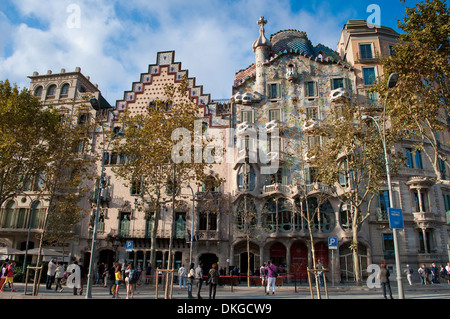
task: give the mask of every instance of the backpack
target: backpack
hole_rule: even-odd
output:
[[[133,281],[137,278],[135,278],[135,274],[136,270],[135,269],[131,269],[129,273],[129,281]]]

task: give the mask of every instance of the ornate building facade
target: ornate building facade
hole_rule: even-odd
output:
[[[391,54],[398,35],[392,30],[384,27],[371,29],[359,20],[350,20],[343,29],[336,51],[320,44],[314,46],[303,31],[282,30],[267,38],[265,34],[266,20],[262,17],[258,20],[259,34],[252,47],[255,57],[254,63],[235,74],[231,98],[214,101],[175,59],[175,51],[159,52],[155,60],[115,105],[114,111],[102,119],[107,129],[120,130],[120,114],[126,110],[133,114],[142,113],[155,99],[162,98],[165,84],[179,85],[184,77],[188,78],[189,99],[198,105],[200,118],[208,130],[222,137],[227,150],[221,163],[210,164],[208,171],[212,178],[219,177],[225,181],[220,187],[212,189],[205,187],[194,190],[184,187],[179,198],[182,202],[173,214],[170,204],[162,208],[155,248],[155,266],[167,267],[170,230],[174,227],[173,259],[175,268],[182,264],[203,262],[205,269],[214,262],[227,269],[237,265],[244,274],[259,268],[263,262],[271,259],[288,273],[304,277],[307,268],[312,266],[310,235],[302,211],[304,197],[308,196],[318,203],[321,194],[331,194],[332,186],[314,182],[314,167],[310,166],[307,150],[321,143],[321,138],[311,133],[310,128],[326,116],[328,110],[353,94],[372,105],[379,106],[378,97],[366,92],[375,78],[383,73],[378,61],[381,55]],[[407,141],[398,147],[405,149],[409,167],[403,168],[393,181],[395,201],[404,212],[405,230],[400,233],[401,265],[448,261],[449,228],[444,215],[450,208],[450,190],[447,186],[430,183],[433,174],[425,157],[411,151]],[[105,166],[107,189],[102,193],[97,246],[95,260],[110,264],[114,260],[126,260],[146,265],[150,260],[150,232],[154,221],[141,204],[137,193],[113,173],[112,168],[123,163],[125,157],[109,152],[101,153],[102,131],[96,129],[92,152],[101,156]],[[345,207],[338,199],[331,196],[320,204],[320,213],[313,223],[315,257],[321,259],[326,268],[334,269],[331,277],[336,282],[353,278],[350,244],[352,239]],[[392,234],[386,215],[389,200],[383,189],[371,210],[371,217],[359,230],[361,269],[364,275],[368,264],[386,262],[394,264]],[[63,97],[61,92],[76,99],[84,89],[101,96],[96,86],[77,70],[74,74],[62,72],[57,75],[32,75],[30,89],[38,93],[40,85],[47,94],[43,101],[46,106],[49,88],[56,84],[53,96]],[[86,266],[89,262],[92,236],[91,217],[86,217],[77,228],[78,238],[70,247],[70,257],[80,259]],[[1,241],[21,249],[26,232],[13,236],[8,216],[21,209],[20,203],[2,207]],[[212,198],[220,194],[229,196],[225,211],[216,213],[201,207],[200,200],[208,196]],[[328,248],[328,237],[337,237],[338,247],[332,251]],[[443,151],[448,152],[444,143],[449,137],[441,136]],[[127,251],[126,241],[133,241],[132,251]],[[85,199],[84,205],[90,205],[93,199]]]

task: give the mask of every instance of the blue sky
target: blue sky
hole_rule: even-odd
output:
[[[258,36],[259,26],[255,23],[261,15],[269,22],[265,27],[267,37],[281,30],[290,29],[305,31],[314,45],[321,43],[335,50],[343,25],[350,19],[368,19],[374,12],[367,7],[374,4],[379,7],[380,23],[397,31],[397,21],[403,19],[406,6],[415,6],[415,1],[407,0],[405,4],[397,0],[297,1],[291,0],[237,0],[229,1],[207,0],[54,0],[0,0],[0,80],[8,79],[22,88],[30,86],[28,76],[36,71],[43,75],[49,70],[58,73],[63,67],[69,72],[79,65],[83,74],[88,75],[93,83],[98,83],[100,89],[111,105],[123,97],[123,92],[130,89],[133,81],[137,81],[141,73],[146,72],[149,64],[156,63],[156,52],[175,49],[175,60],[182,63],[182,69],[189,69],[189,77],[196,77],[196,84],[203,85],[204,93],[210,93],[213,99],[230,98],[234,73],[254,63],[252,44]]]

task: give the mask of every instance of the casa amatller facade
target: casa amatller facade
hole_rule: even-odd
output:
[[[254,51],[255,61],[235,74],[231,98],[213,100],[176,60],[174,51],[158,52],[154,63],[139,75],[124,94],[123,99],[115,102],[114,111],[102,116],[105,126],[112,130],[120,130],[120,114],[126,110],[133,114],[144,112],[153,101],[163,97],[165,84],[179,85],[184,77],[188,78],[189,99],[198,105],[200,118],[209,131],[222,132],[223,143],[233,149],[232,155],[224,154],[224,160],[210,165],[208,169],[211,178],[222,178],[226,182],[212,190],[205,186],[196,190],[195,197],[229,195],[230,201],[225,210],[211,211],[192,202],[191,190],[186,188],[181,191],[182,204],[177,206],[174,215],[170,204],[162,207],[155,247],[155,266],[167,267],[170,231],[174,225],[175,232],[172,250],[175,268],[189,264],[192,250],[192,261],[196,264],[202,261],[206,270],[215,261],[227,271],[236,265],[246,276],[249,261],[252,272],[270,258],[277,266],[282,265],[286,273],[304,277],[312,262],[309,234],[304,218],[294,212],[306,194],[311,198],[330,191],[332,186],[313,182],[314,169],[307,156],[307,149],[321,144],[321,138],[308,131],[310,126],[324,118],[328,110],[352,95],[369,106],[379,106],[382,101],[368,90],[375,79],[383,73],[380,63],[380,56],[393,54],[392,46],[397,42],[398,34],[388,27],[369,28],[365,20],[349,20],[343,29],[335,51],[323,45],[311,43],[305,32],[294,30],[281,30],[268,38],[265,33],[266,20],[262,17],[258,20],[259,34],[250,49]],[[392,180],[395,203],[403,212],[405,229],[398,233],[401,266],[409,264],[418,268],[421,263],[447,263],[449,258],[450,230],[446,215],[450,208],[450,187],[431,183],[434,174],[429,160],[418,151],[413,151],[413,141],[406,140],[397,146],[407,156],[407,164]],[[125,260],[146,265],[150,260],[152,217],[140,204],[139,194],[113,173],[112,168],[125,162],[125,157],[110,152],[103,154],[107,187],[102,193],[95,260],[111,265],[114,260]],[[321,205],[319,218],[313,223],[315,258],[320,258],[325,267],[334,270],[329,276],[336,282],[354,279],[351,251],[352,234],[347,206],[331,196]],[[362,276],[367,276],[367,264],[386,262],[393,270],[394,258],[393,239],[387,216],[389,201],[387,187],[379,192],[370,210],[371,214],[359,231],[359,253]],[[82,103],[85,91],[100,97],[100,90],[78,68],[73,72],[51,73],[40,75],[36,72],[30,77],[30,89],[46,105],[69,107],[69,100]],[[26,241],[31,202],[19,196],[2,205],[0,215],[0,244],[23,249]],[[91,219],[89,215],[75,228],[77,237],[65,250],[70,253],[66,261],[77,259],[87,267],[90,258],[92,234]],[[101,154],[102,131],[98,129],[93,132],[93,148],[85,152]],[[267,161],[260,160],[261,153],[278,163],[277,170],[266,173]],[[263,153],[257,147],[257,142],[251,135],[260,136],[264,132],[268,137]],[[303,165],[292,165],[288,155],[302,145],[302,151],[297,157]],[[449,155],[448,131],[440,137],[442,152]],[[96,208],[91,198],[84,198],[79,203],[92,211]],[[33,235],[43,231],[39,216],[32,227]],[[328,247],[328,237],[337,237],[337,249],[332,251]],[[255,212],[250,220],[244,218],[244,212]],[[36,212],[44,211],[47,204],[43,201]],[[126,249],[126,241],[133,241],[132,251]],[[295,129],[303,131],[301,137],[293,133]],[[89,117],[99,116],[92,109]],[[249,237],[249,224],[254,230]],[[307,186],[300,188],[299,180]],[[100,175],[100,162],[97,168]]]

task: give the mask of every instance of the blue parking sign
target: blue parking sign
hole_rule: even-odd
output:
[[[126,251],[132,251],[133,247],[133,241],[126,241]]]
[[[404,229],[404,224],[403,219],[402,210],[397,208],[388,208],[388,215],[390,227],[392,229]]]
[[[337,249],[337,237],[328,237],[328,249]]]

